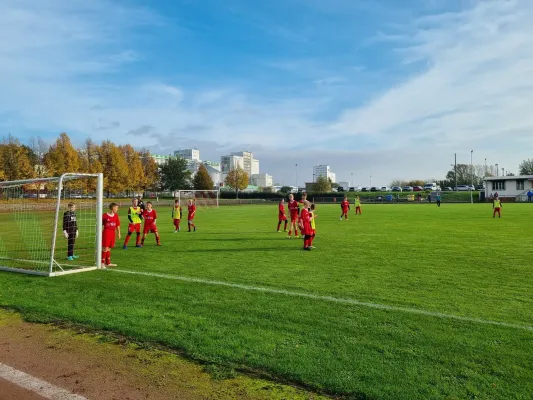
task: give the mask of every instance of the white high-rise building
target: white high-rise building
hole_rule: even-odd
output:
[[[259,174],[259,160],[253,159],[253,153],[245,151],[243,152],[231,152],[231,156],[241,157],[243,161],[242,169],[248,174],[250,178],[253,174]]]
[[[174,152],[174,156],[178,156],[183,158],[187,160],[200,161],[200,151],[197,149],[179,149],[181,150],[177,150]]]
[[[251,179],[251,184],[260,187],[272,187],[273,185],[273,178],[271,175],[264,173],[260,173],[262,174],[252,174]]]
[[[318,165],[313,167],[313,174],[314,180],[315,182],[318,177],[323,176],[331,180],[331,182],[335,183],[336,181],[336,174],[330,170],[330,166],[328,165]]]
[[[220,169],[223,174],[227,174],[230,171],[238,167],[244,169],[244,161],[243,157],[238,156],[234,155],[228,155],[226,156],[222,156],[221,158]]]

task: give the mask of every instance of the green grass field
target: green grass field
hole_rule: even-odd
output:
[[[478,204],[444,205],[363,205],[363,217],[354,217],[352,209],[349,221],[339,221],[340,207],[318,205],[316,251],[302,252],[302,240],[287,240],[284,233],[276,233],[277,208],[275,203],[269,206],[241,206],[201,209],[197,213],[198,232],[172,233],[170,208],[158,208],[162,247],[156,247],[152,234],[143,248],[113,249],[112,260],[119,265],[115,270],[97,271],[54,278],[42,278],[0,272],[0,306],[18,309],[34,321],[62,320],[123,334],[140,341],[158,343],[184,352],[193,358],[269,374],[276,378],[306,385],[320,391],[361,399],[531,399],[533,391],[533,245],[531,227],[533,205],[505,203],[501,220],[492,218],[490,205]]]

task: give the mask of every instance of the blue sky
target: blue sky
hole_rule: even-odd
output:
[[[353,184],[368,185],[370,174],[374,184],[387,184],[393,179],[443,178],[457,151],[459,162],[469,162],[472,148],[475,163],[496,163],[515,173],[520,161],[529,157],[533,142],[533,79],[533,2],[524,0],[403,0],[272,0],[268,2],[237,0],[112,1],[4,0],[0,3],[0,37],[10,39],[0,41],[0,129],[25,141],[35,135],[51,141],[63,130],[79,145],[88,137],[98,141],[109,138],[167,155],[177,148],[198,147],[202,158],[216,160],[228,151],[250,149],[261,162],[261,171],[271,173],[279,183],[294,184],[297,163],[299,183],[312,179],[312,164],[330,164],[340,180],[353,180]]]

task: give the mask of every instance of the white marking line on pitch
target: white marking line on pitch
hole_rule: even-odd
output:
[[[390,311],[394,311],[440,318],[487,325],[492,325],[529,331],[533,331],[533,326],[502,322],[473,317],[455,315],[429,311],[419,309],[381,304],[361,301],[353,299],[319,295],[312,294],[265,287],[261,287],[218,281],[207,280],[196,278],[163,274],[123,270],[107,270],[110,271],[136,275],[140,275],[189,282],[210,285],[222,286],[250,291],[278,294],[294,297],[306,298],[310,299],[364,307]]]
[[[18,386],[33,392],[47,399],[54,400],[87,400],[86,398],[72,393],[66,390],[39,379],[1,363],[0,364],[0,377]]]

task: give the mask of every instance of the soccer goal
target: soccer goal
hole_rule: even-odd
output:
[[[219,208],[219,190],[179,190],[177,193],[177,197],[182,207],[186,206],[186,202],[190,199],[195,200],[196,206],[209,206]]]
[[[97,269],[101,267],[101,250],[103,174],[66,173],[59,177],[0,182],[0,270],[47,276],[54,276]]]

